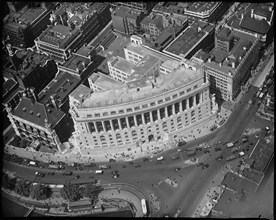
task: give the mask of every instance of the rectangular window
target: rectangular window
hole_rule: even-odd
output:
[[[111,111],[111,115],[115,115],[116,113],[116,111]]]
[[[198,85],[196,85],[192,88],[194,89],[198,88]]]
[[[166,97],[165,100],[165,101],[169,101],[170,99],[170,97]]]
[[[142,105],[142,108],[147,108],[148,106],[149,105],[146,104]]]
[[[139,110],[140,108],[140,106],[136,106],[135,108],[134,106],[134,110]]]
[[[155,106],[155,102],[151,102],[150,105],[151,106]]]
[[[180,96],[185,94],[184,90],[183,92],[182,90],[180,93]]]
[[[95,117],[100,117],[100,113],[95,113]]]
[[[187,91],[187,93],[191,91],[191,88],[188,88]]]
[[[127,112],[132,112],[132,110],[133,109],[129,108],[128,107]]]
[[[177,98],[177,94],[174,94],[173,97],[174,98],[172,99]]]
[[[118,110],[119,114],[123,114],[124,112],[124,110],[119,110],[119,112]]]
[[[163,102],[163,100],[158,100],[158,104],[164,103]]]

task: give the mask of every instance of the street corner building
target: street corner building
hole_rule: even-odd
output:
[[[173,57],[150,48],[143,44],[143,39],[137,36],[133,35],[130,42],[124,49],[126,59],[118,57],[111,57],[108,63],[110,76],[105,85],[102,74],[98,73],[92,74],[89,80],[90,88],[83,85],[78,86],[69,96],[70,110],[75,128],[74,137],[77,143],[82,148],[95,149],[105,147],[114,147],[122,145],[135,144],[154,141],[173,141],[181,137],[181,133],[195,124],[200,123],[208,119],[217,112],[217,105],[215,101],[214,96],[209,94],[209,82],[202,68],[203,61],[196,60],[192,61],[185,59],[184,57],[180,60]]]

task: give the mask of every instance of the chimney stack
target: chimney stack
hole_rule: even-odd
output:
[[[232,62],[232,68],[235,69],[235,62]]]
[[[37,102],[37,100],[38,100],[36,95],[34,91],[36,89],[33,87],[30,88],[30,92],[31,94],[33,99]]]
[[[53,105],[57,110],[58,108],[57,103],[56,102],[55,95],[51,95],[50,98]]]

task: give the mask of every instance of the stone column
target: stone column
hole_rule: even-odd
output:
[[[122,130],[122,127],[120,118],[117,119],[119,125],[119,129]]]
[[[130,128],[129,121],[128,122],[128,117],[126,117],[125,120],[126,120],[127,128]]]
[[[150,122],[153,122],[153,111],[149,111],[150,118]]]
[[[194,95],[193,98],[193,106],[197,105],[196,104],[196,95]]]
[[[142,123],[145,124],[144,113],[141,113]]]
[[[134,115],[134,118],[135,126],[138,126],[138,122],[137,115]]]
[[[182,102],[181,100],[179,103],[179,110],[180,112],[184,110],[181,109],[183,109],[182,105],[183,107]]]
[[[113,120],[109,120],[111,127],[112,131],[115,131],[114,128],[112,121]]]
[[[172,115],[175,114],[175,104],[172,104]]]
[[[161,120],[161,114],[160,109],[157,109],[157,112],[158,120]]]

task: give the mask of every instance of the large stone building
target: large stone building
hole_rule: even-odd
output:
[[[40,51],[43,51],[52,55],[56,61],[62,63],[70,57],[70,53],[79,50],[85,43],[89,43],[105,26],[111,19],[109,8],[106,4],[102,3],[84,3],[86,4],[78,3],[64,3],[57,9],[52,13],[50,19],[52,23],[35,41],[36,48]]]
[[[46,2],[37,3],[36,5],[29,3],[27,5],[10,2],[7,3],[10,9],[10,13],[3,19],[3,34],[4,39],[8,38],[13,46],[21,48],[26,48],[34,45],[34,39],[40,35],[47,27],[48,24],[50,24],[49,17],[50,19],[50,14],[57,4],[56,3]]]
[[[210,80],[210,88],[212,92],[216,93],[217,97],[227,101],[231,101],[236,98],[240,91],[242,85],[246,83],[250,75],[251,69],[258,62],[259,46],[259,41],[257,36],[249,33],[245,33],[241,31],[231,30],[225,27],[216,35],[215,44],[215,50],[212,51],[208,60],[205,64],[204,71],[208,76]]]
[[[118,88],[109,89],[106,85],[104,90],[95,91],[82,85],[73,91],[69,96],[70,102],[70,110],[75,126],[75,138],[81,149],[87,148],[92,149],[144,142],[163,140],[166,141],[173,141],[181,137],[181,132],[185,130],[196,123],[200,123],[209,118],[216,110],[216,103],[210,99],[209,87],[209,83],[203,72],[202,66],[202,62],[195,63],[185,59],[179,61],[172,57],[152,49],[143,45],[141,37],[131,36],[131,43],[124,49],[125,53],[126,61],[133,64],[127,68],[123,65],[116,65],[116,62],[122,62],[113,57],[108,64],[109,71],[116,73],[111,75],[114,79],[115,76],[121,78],[123,83]]]

